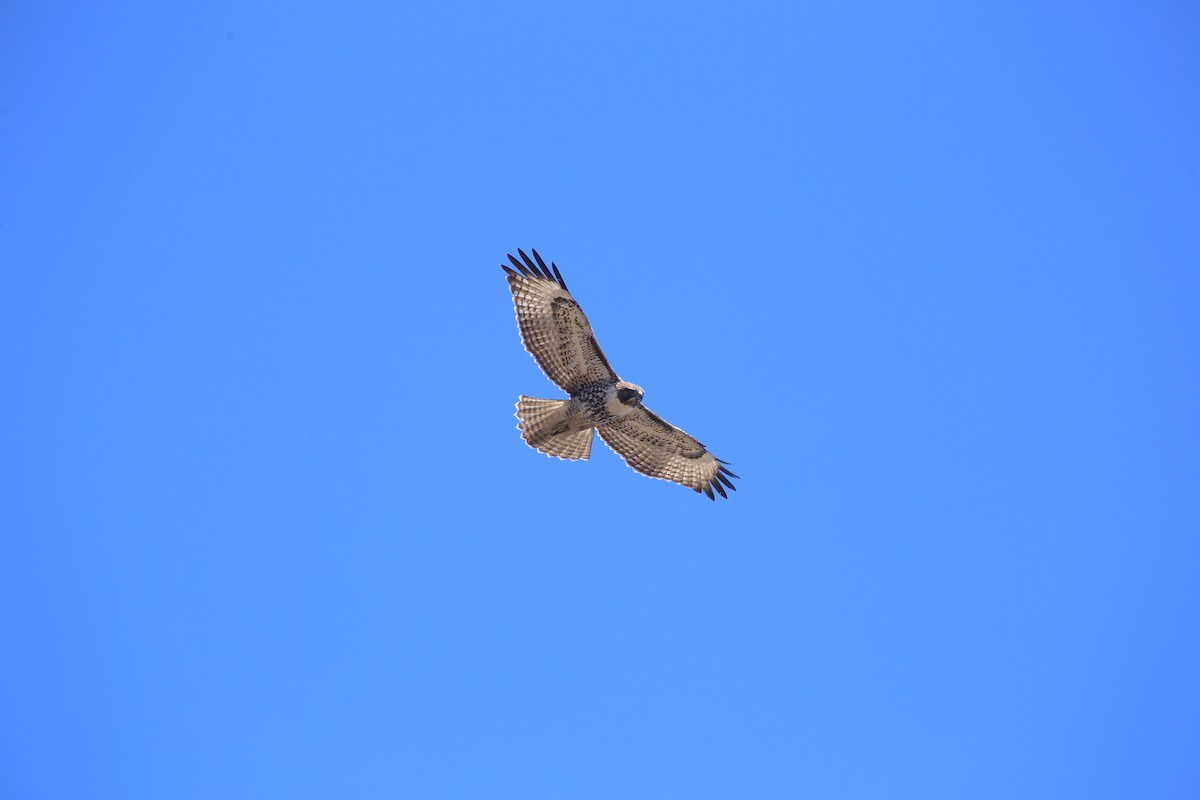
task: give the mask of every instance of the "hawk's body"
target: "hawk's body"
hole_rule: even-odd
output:
[[[503,264],[514,299],[520,333],[527,349],[550,379],[571,396],[566,400],[549,400],[521,396],[517,405],[518,426],[526,443],[544,453],[564,459],[588,459],[594,431],[635,470],[648,476],[677,482],[714,499],[713,490],[726,497],[725,487],[735,489],[728,476],[736,477],[697,440],[669,424],[641,405],[644,390],[619,378],[600,349],[587,318],[569,292],[555,264],[548,268],[534,249],[535,263],[519,249],[521,260],[508,256],[516,271]]]

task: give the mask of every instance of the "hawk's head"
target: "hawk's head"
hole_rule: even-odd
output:
[[[620,381],[617,386],[617,390],[616,394],[618,402],[623,406],[627,407],[631,410],[641,404],[644,393],[643,389],[639,386],[625,381]]]

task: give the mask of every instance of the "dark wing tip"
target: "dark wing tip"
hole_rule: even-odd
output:
[[[519,274],[508,266],[504,264],[501,264],[502,269],[510,276],[515,277]]]
[[[736,491],[736,487],[729,478],[726,477],[724,473],[718,472],[716,478],[731,490]]]
[[[553,281],[553,277],[541,262],[540,257],[537,264],[532,260],[518,247],[518,252],[528,269],[535,278],[544,279]]]
[[[520,260],[511,254],[506,254],[509,261],[524,277],[532,279],[544,279],[556,283],[565,290],[569,291],[557,267],[552,261],[548,268],[536,249],[531,249],[536,262],[530,259],[520,247],[517,251],[520,256]],[[508,267],[502,264],[501,266],[508,272],[515,275]]]
[[[722,496],[722,498],[728,499],[728,495],[722,485],[718,481],[714,480],[710,482],[713,489]]]
[[[526,255],[522,249],[518,248],[518,253],[527,268],[534,276],[539,278],[542,277],[538,269],[530,258]]]
[[[719,466],[718,471],[719,473],[723,473],[730,476],[734,478],[740,478],[740,476],[727,469],[725,466]],[[727,462],[721,462],[723,464]]]
[[[506,254],[509,260],[517,269],[522,275],[528,278],[533,278],[534,276],[527,268],[524,264],[519,261],[511,254]]]
[[[536,260],[542,274],[550,281],[556,281],[554,276],[546,265],[544,261],[535,249],[532,249],[533,255]]]
[[[709,499],[715,501],[715,497],[712,489],[709,484],[705,484],[702,488],[703,492],[707,495]]]

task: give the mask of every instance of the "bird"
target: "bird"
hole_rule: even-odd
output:
[[[728,500],[726,489],[737,490],[730,478],[740,478],[695,438],[659,417],[643,405],[644,389],[619,377],[600,348],[586,315],[571,294],[555,262],[548,267],[535,248],[532,260],[518,247],[519,259],[507,253],[510,265],[502,263],[513,298],[519,331],[525,347],[550,381],[569,394],[567,399],[544,399],[521,395],[515,407],[521,436],[529,446],[549,456],[567,460],[587,460],[590,455],[594,432],[637,473],[677,483],[715,500],[714,491]]]

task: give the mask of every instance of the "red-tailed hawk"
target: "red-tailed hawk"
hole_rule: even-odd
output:
[[[515,270],[503,264],[514,301],[519,329],[525,346],[550,380],[571,396],[563,401],[520,396],[517,406],[518,427],[525,442],[543,453],[563,459],[580,460],[589,458],[594,430],[633,470],[651,477],[676,482],[715,499],[714,490],[727,499],[725,488],[736,489],[729,477],[738,477],[693,437],[663,420],[642,405],[643,388],[620,379],[599,347],[586,316],[568,290],[555,263],[548,268],[536,250],[532,250],[536,263],[518,248],[521,260],[507,254]]]

